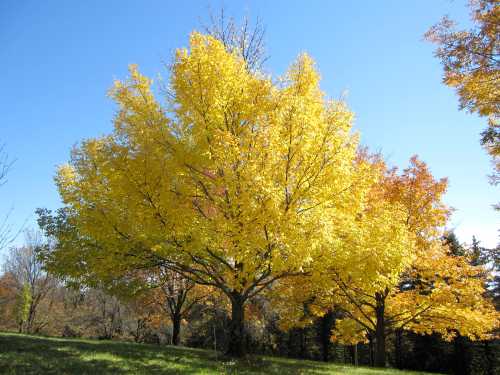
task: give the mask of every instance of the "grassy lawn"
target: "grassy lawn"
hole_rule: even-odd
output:
[[[109,374],[287,374],[331,374],[364,375],[415,375],[424,373],[408,372],[392,370],[380,370],[301,360],[257,356],[237,362],[217,359],[213,352],[204,350],[109,341],[97,341],[93,340],[49,338],[8,333],[0,333],[0,374],[90,374],[94,375]]]

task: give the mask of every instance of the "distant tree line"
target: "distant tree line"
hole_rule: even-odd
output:
[[[134,295],[119,288],[110,289],[103,285],[86,286],[65,282],[43,271],[43,249],[52,245],[38,233],[27,232],[24,246],[10,247],[0,278],[0,330],[65,337],[81,337],[116,340],[127,340],[144,343],[183,345],[225,352],[229,344],[230,307],[220,293],[210,288],[202,288],[164,270],[151,276],[151,283],[147,289],[137,289]],[[272,300],[263,295],[252,299],[247,307],[246,337],[249,353],[272,355],[303,359],[339,362],[356,365],[374,365],[374,346],[368,342],[351,345],[332,342],[331,333],[335,328],[336,322],[344,313],[334,310],[320,317],[312,317],[312,324],[285,330],[281,327],[279,313],[274,309]],[[496,374],[500,368],[499,356],[500,340],[472,341],[459,335],[449,342],[435,334],[421,335],[405,330],[396,330],[387,337],[387,362],[391,367],[414,370],[468,375],[481,374]],[[483,248],[475,238],[470,245],[460,244],[453,232],[448,232],[443,239],[457,255],[469,254],[472,263],[487,265],[494,277],[488,280],[487,290],[495,302],[496,308],[500,308],[499,269],[499,250]],[[40,216],[48,211],[39,211]]]

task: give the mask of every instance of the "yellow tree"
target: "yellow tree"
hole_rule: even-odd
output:
[[[68,247],[52,254],[53,258],[78,259],[91,269],[94,277],[104,278],[136,268],[164,266],[196,283],[216,287],[229,298],[232,308],[228,355],[244,355],[244,307],[246,302],[279,279],[302,274],[314,255],[326,247],[338,247],[342,240],[332,228],[354,221],[364,185],[362,171],[355,162],[356,138],[350,135],[352,115],[341,102],[327,100],[319,88],[319,76],[311,59],[306,55],[301,55],[284,76],[273,82],[271,77],[247,68],[244,58],[236,50],[228,51],[221,42],[210,36],[194,33],[190,36],[190,48],[178,50],[171,69],[170,86],[165,105],[156,100],[151,88],[152,81],[141,75],[135,66],[131,66],[129,80],[116,83],[110,94],[118,105],[114,133],[101,138],[87,140],[73,150],[70,163],[59,169],[56,180],[62,198],[67,207],[71,223],[90,244],[83,249]]]
[[[332,253],[331,260],[321,260],[322,266],[316,267],[315,281],[305,278],[290,280],[288,285],[281,285],[276,292],[289,301],[296,301],[295,307],[283,305],[288,320],[286,324],[308,323],[303,307],[312,315],[322,315],[331,309],[341,309],[345,318],[337,320],[333,338],[343,342],[353,344],[367,339],[375,341],[375,366],[386,366],[385,347],[386,335],[396,329],[407,329],[426,334],[438,332],[446,339],[452,338],[457,332],[472,339],[486,338],[491,330],[498,326],[498,316],[491,303],[483,298],[484,290],[483,268],[471,266],[465,257],[451,256],[448,249],[441,243],[440,238],[449,211],[440,200],[446,189],[446,180],[435,181],[424,163],[413,157],[410,165],[400,176],[395,169],[381,177],[378,185],[374,186],[363,213],[359,215],[352,237],[344,241],[345,249],[339,253]]]

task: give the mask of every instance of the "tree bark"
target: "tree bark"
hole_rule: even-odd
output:
[[[377,292],[376,300],[377,298],[376,317],[376,323],[375,338],[376,342],[375,349],[375,367],[385,367],[386,365],[385,328],[385,303],[383,295]]]
[[[246,353],[245,342],[244,315],[244,303],[245,301],[240,292],[233,292],[230,297],[231,303],[231,321],[229,327],[229,339],[228,348],[226,354],[231,357],[238,357],[236,358],[244,357]]]
[[[181,320],[181,315],[180,313],[176,313],[172,315],[172,324],[173,328],[172,335],[172,344],[176,346],[180,344],[180,340]]]

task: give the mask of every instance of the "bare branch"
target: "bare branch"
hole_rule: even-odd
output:
[[[202,26],[206,33],[221,41],[229,52],[236,52],[245,62],[248,70],[253,71],[257,71],[261,70],[268,57],[265,52],[265,28],[258,17],[252,27],[248,17],[245,17],[239,26],[233,17],[226,17],[224,8],[221,8],[219,16],[210,11],[210,24]]]

